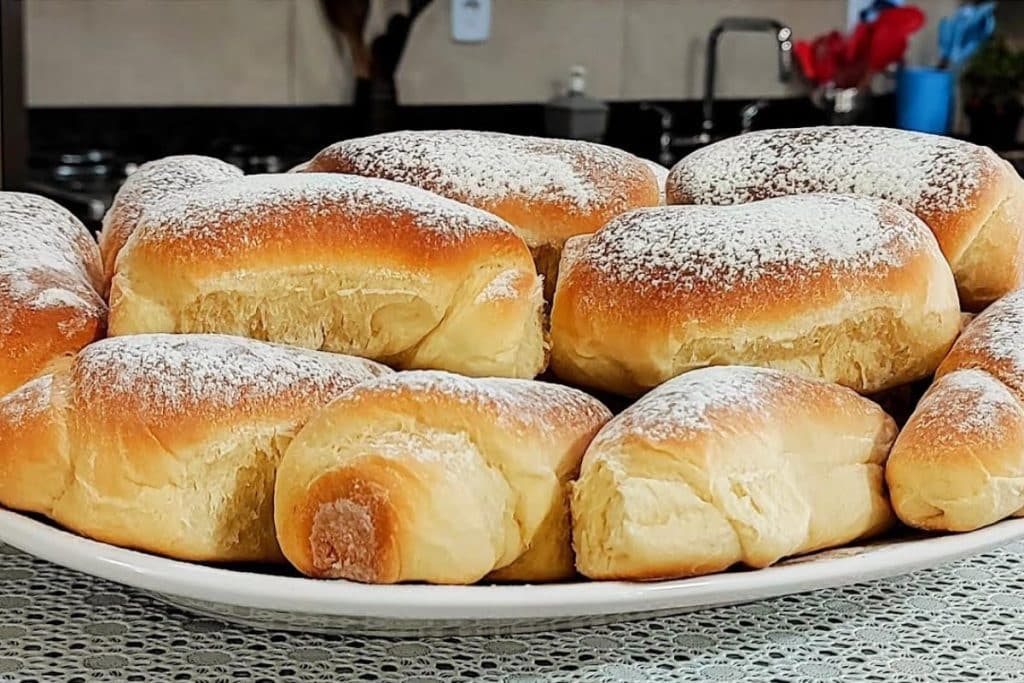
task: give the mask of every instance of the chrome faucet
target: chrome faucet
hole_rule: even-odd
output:
[[[768,104],[765,100],[761,99],[743,106],[740,113],[741,123],[740,133],[745,134],[751,132],[753,128],[754,121],[760,113]]]
[[[641,111],[652,111],[659,115],[661,131],[659,138],[659,154],[658,161],[662,166],[671,167],[675,159],[672,150],[674,140],[672,132],[673,128],[673,117],[672,112],[661,106],[644,102],[640,106]]]
[[[783,82],[788,80],[792,72],[792,30],[774,19],[747,17],[733,17],[721,20],[709,33],[706,50],[702,129],[698,139],[705,143],[710,142],[714,126],[713,110],[717,61],[717,53],[719,40],[722,34],[728,32],[770,32],[774,36],[777,46],[779,79]],[[752,123],[753,119],[763,104],[744,111],[744,126],[748,131]]]

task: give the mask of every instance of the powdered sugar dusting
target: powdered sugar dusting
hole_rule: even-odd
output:
[[[375,436],[367,446],[367,452],[371,452],[376,456],[399,461],[411,457],[423,463],[443,464],[449,470],[466,470],[476,462],[477,449],[464,433],[453,434],[441,431],[416,432],[406,431],[389,431]]]
[[[70,307],[83,307],[89,304],[74,292],[69,290],[51,287],[43,290],[33,297],[32,304],[41,308]]]
[[[90,266],[98,272],[98,261],[87,263],[89,256],[97,260],[96,247],[83,225],[69,212],[50,200],[30,194],[2,191],[0,198],[0,291],[9,303],[0,308],[0,334],[12,332],[15,310],[48,310],[67,307],[79,311],[82,315],[94,317],[101,316],[105,308],[91,281]]]
[[[716,416],[725,411],[737,411],[767,413],[772,402],[777,401],[779,396],[789,396],[796,384],[810,382],[775,370],[742,366],[716,366],[693,371],[679,376],[655,388],[609,422],[595,438],[594,446],[633,436],[644,439],[659,440],[694,431],[713,431],[718,429]]]
[[[1024,402],[1024,290],[1018,290],[1005,296],[991,305],[980,315],[972,321],[954,347],[953,353],[964,352],[988,358],[997,363],[999,367],[999,379],[1011,386]]]
[[[221,335],[177,335],[156,334],[110,338],[96,343],[79,352],[73,367],[82,400],[87,404],[99,401],[119,401],[130,395],[137,410],[155,417],[181,416],[201,405],[218,408],[272,403],[275,397],[297,391],[321,404],[359,382],[390,372],[386,367],[368,360]]]
[[[181,238],[216,241],[222,221],[243,222],[270,215],[277,211],[291,211],[297,205],[308,206],[313,212],[338,212],[340,207],[356,221],[361,214],[412,215],[419,229],[429,232],[442,240],[460,240],[481,232],[512,232],[512,228],[496,216],[417,188],[386,180],[327,173],[295,173],[246,176],[235,180],[206,184],[181,197],[162,202],[146,212],[134,239],[154,242]],[[246,237],[256,243],[269,235],[252,233]]]
[[[520,295],[515,285],[522,275],[522,271],[515,269],[509,269],[502,272],[497,276],[483,289],[479,293],[474,301],[475,304],[479,304],[504,299],[517,299]]]
[[[215,158],[196,155],[174,155],[148,162],[142,165],[125,180],[118,192],[110,209],[104,217],[103,232],[109,231],[115,218],[120,224],[119,229],[127,232],[133,228],[143,210],[169,197],[179,195],[205,183],[231,179],[243,176],[239,168]]]
[[[676,290],[688,291],[711,284],[725,291],[771,274],[782,277],[792,270],[817,272],[825,268],[842,269],[897,268],[904,264],[908,248],[935,241],[926,227],[917,218],[884,201],[863,197],[820,195],[800,195],[735,206],[674,206],[633,210],[611,221],[583,246],[580,260],[614,281],[642,291],[670,284]]]
[[[940,378],[929,395],[922,402],[921,406],[912,418],[914,427],[919,432],[928,433],[935,443],[957,443],[966,435],[989,432],[1008,419],[1024,414],[1024,407],[1009,388],[997,379],[983,370],[968,369],[954,372]]]
[[[813,192],[861,194],[889,200],[920,215],[960,211],[970,206],[981,183],[995,170],[1000,160],[988,149],[945,137],[885,128],[844,126],[760,131],[724,140],[688,155],[673,168],[668,180],[669,195],[685,203],[720,204],[742,203],[770,197]]]
[[[462,130],[402,131],[342,141],[325,149],[312,160],[310,168],[386,178],[417,186],[485,209],[511,197],[566,202],[580,210],[594,210],[626,203],[621,190],[627,183],[647,183],[642,162],[626,152],[594,143]]]
[[[15,426],[21,424],[28,418],[39,414],[48,408],[51,402],[53,379],[52,375],[44,375],[31,381],[12,392],[0,398],[0,413],[8,424]]]
[[[530,380],[505,378],[471,378],[442,371],[408,371],[382,377],[360,388],[368,392],[418,393],[428,400],[434,395],[455,399],[461,403],[477,406],[507,424],[512,423],[542,430],[550,429],[553,415],[563,416],[558,421],[567,420],[572,424],[584,424],[588,421],[602,422],[610,417],[608,409],[596,399],[578,390],[562,385]]]

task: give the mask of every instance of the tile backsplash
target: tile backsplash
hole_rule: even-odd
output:
[[[350,100],[352,88],[349,58],[329,30],[317,0],[31,0],[26,3],[27,84],[30,106],[235,105],[339,104]],[[792,26],[797,37],[807,37],[846,23],[846,0],[493,0],[491,37],[482,44],[456,44],[449,35],[450,0],[435,0],[416,22],[398,75],[400,99],[407,104],[534,102],[546,100],[559,88],[573,63],[587,67],[589,91],[608,100],[697,99],[702,91],[703,53],[707,32],[721,16],[768,15]],[[725,97],[776,97],[797,92],[797,86],[777,81],[773,41],[766,34],[728,35],[721,44],[719,95]],[[957,7],[957,0],[915,0],[929,15],[929,25],[915,40],[911,57],[918,63],[933,61],[937,18]],[[375,0],[380,7],[397,3]]]

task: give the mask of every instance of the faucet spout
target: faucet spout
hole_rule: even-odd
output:
[[[731,17],[722,20],[712,28],[707,41],[706,50],[703,107],[703,118],[701,136],[705,141],[709,141],[714,128],[714,98],[717,63],[718,42],[725,32],[767,32],[772,34],[775,39],[777,47],[779,78],[782,82],[788,81],[792,73],[792,32],[789,27],[774,19],[751,17]]]
[[[788,82],[792,75],[793,70],[792,63],[792,50],[793,46],[792,35],[792,30],[786,26],[780,26],[776,34],[776,38],[778,46],[779,74],[779,78],[780,82]]]

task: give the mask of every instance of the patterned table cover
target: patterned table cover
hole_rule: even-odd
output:
[[[216,622],[170,608],[141,593],[57,567],[0,544],[0,681],[85,683],[95,681],[248,681],[252,683],[359,681],[538,683],[552,681],[762,681],[766,682],[855,681],[1024,681],[1024,545],[1024,541],[978,557],[894,579],[667,618],[572,631],[501,637],[457,637],[396,640],[256,631]]]

